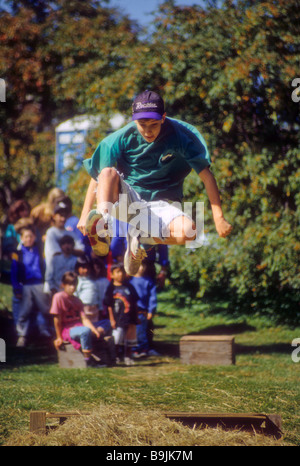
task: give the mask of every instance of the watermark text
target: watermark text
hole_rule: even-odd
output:
[[[291,359],[292,357],[292,361],[296,363],[300,362],[300,338],[295,338],[292,342],[292,346],[295,347],[296,347],[292,352]]]
[[[109,215],[123,223],[128,225],[128,232],[124,230],[119,231],[119,237],[127,237],[127,233],[134,237],[147,238],[156,238],[168,240],[170,238],[184,238],[186,248],[197,248],[203,245],[204,237],[204,202],[196,202],[194,206],[192,202],[185,202],[182,204],[178,202],[154,201],[153,202],[137,201],[129,203],[127,194],[119,194],[119,201],[115,203],[105,202],[99,206],[101,212],[108,212]],[[112,229],[107,230],[105,222],[106,221],[103,217],[97,221],[96,230],[98,237],[111,236],[115,236]],[[172,223],[172,229],[169,227]]]
[[[4,79],[0,78],[0,102],[6,102],[6,84]]]
[[[292,87],[294,87],[296,88],[292,93],[291,95],[293,102],[298,103],[300,100],[300,78],[294,78],[292,82]]]

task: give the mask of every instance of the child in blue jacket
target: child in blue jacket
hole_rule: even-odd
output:
[[[51,331],[48,323],[50,306],[49,297],[43,292],[45,267],[43,257],[36,243],[36,235],[33,226],[26,226],[20,231],[21,241],[20,247],[12,256],[11,278],[14,295],[20,299],[20,304],[19,313],[17,319],[16,328],[18,337],[17,346],[22,347],[26,346],[28,339],[30,328],[31,317],[33,313],[40,313],[42,318],[36,320],[41,336],[47,337],[51,337]]]

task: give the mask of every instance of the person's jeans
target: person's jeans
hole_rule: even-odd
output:
[[[70,329],[69,334],[72,339],[81,343],[81,349],[84,351],[91,351],[92,349],[92,332],[90,328],[83,326],[78,326]]]
[[[140,323],[136,325],[137,339],[138,344],[135,350],[139,352],[147,351],[149,350],[148,331],[148,325],[147,314],[143,312],[138,312],[138,316]]]
[[[14,306],[13,310],[15,319],[17,320],[16,327],[18,335],[26,337],[28,335],[30,323],[30,318],[33,312],[34,313],[39,316],[37,323],[41,334],[45,336],[51,336],[51,329],[49,325],[49,314],[50,304],[49,297],[43,291],[43,284],[38,284],[34,285],[23,285],[22,297],[19,301],[17,298],[13,301]]]

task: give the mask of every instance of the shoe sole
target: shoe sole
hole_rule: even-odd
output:
[[[109,253],[110,239],[109,235],[103,237],[99,237],[97,233],[97,226],[99,221],[103,218],[101,213],[99,213],[95,210],[92,210],[88,215],[85,226],[88,238],[91,246],[95,254],[101,256],[105,256]]]
[[[131,260],[130,261],[131,257],[135,257],[132,252],[131,250],[132,242],[136,240],[134,236],[130,241],[130,235],[128,235],[127,238],[127,248],[124,257],[124,268],[127,274],[131,276],[132,276],[136,275],[138,271],[143,258],[147,257],[146,251],[144,256],[140,259],[135,259]]]

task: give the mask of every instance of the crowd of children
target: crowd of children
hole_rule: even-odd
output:
[[[155,256],[143,262],[136,276],[132,277],[126,275],[122,262],[126,246],[124,237],[114,237],[107,257],[100,257],[95,255],[87,240],[76,227],[78,219],[72,213],[72,201],[59,189],[55,188],[49,192],[47,201],[31,209],[27,201],[18,201],[11,207],[5,232],[2,241],[2,255],[10,264],[11,283],[13,291],[12,309],[17,337],[17,347],[27,346],[33,325],[38,331],[39,335],[52,341],[57,349],[67,340],[77,349],[81,350],[88,366],[96,364],[91,357],[93,342],[111,334],[115,341],[117,361],[123,361],[127,365],[134,365],[134,359],[156,354],[152,346],[153,330],[153,320],[157,304],[157,285],[163,287],[168,261],[166,247],[160,247],[161,271],[157,277],[154,264]]]

